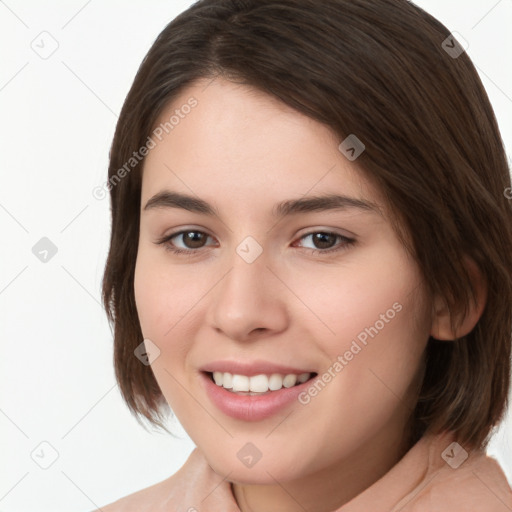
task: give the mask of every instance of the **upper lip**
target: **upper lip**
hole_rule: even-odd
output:
[[[248,361],[244,362],[240,361],[224,360],[219,360],[206,364],[199,369],[204,372],[229,372],[227,373],[249,376],[253,376],[261,374],[265,374],[269,375],[274,374],[284,374],[282,375],[293,374],[314,373],[313,371],[308,369],[277,364],[272,362],[260,360],[254,361]]]

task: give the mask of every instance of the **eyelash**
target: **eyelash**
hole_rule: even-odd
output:
[[[184,249],[178,248],[171,244],[170,241],[177,236],[192,232],[204,234],[210,236],[202,231],[190,229],[177,232],[162,238],[155,243],[158,245],[163,245],[165,250],[175,254],[190,257],[196,256],[199,251],[205,247],[195,249]],[[326,231],[313,231],[301,236],[299,240],[301,240],[309,236],[316,234],[334,235],[344,243],[338,245],[333,248],[325,249],[306,249],[315,254],[321,253],[323,255],[342,251],[355,244],[356,240],[337,233]]]

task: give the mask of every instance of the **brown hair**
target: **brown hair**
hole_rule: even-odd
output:
[[[146,141],[163,109],[192,81],[219,76],[253,86],[331,128],[341,141],[354,133],[367,147],[357,161],[358,168],[379,187],[395,217],[397,234],[416,260],[430,294],[442,294],[453,313],[467,311],[472,291],[463,258],[465,254],[476,262],[488,284],[487,304],[479,321],[470,334],[454,341],[429,340],[425,356],[426,370],[418,403],[412,415],[415,440],[426,431],[454,430],[460,443],[469,448],[486,445],[492,427],[500,421],[506,406],[510,375],[512,308],[512,210],[503,192],[511,185],[506,156],[494,113],[481,81],[467,54],[451,55],[443,42],[451,36],[447,28],[412,2],[402,0],[200,0],[174,19],[160,34],[142,62],[120,114],[110,154],[109,181]],[[114,325],[114,354],[116,377],[127,405],[136,417],[164,428],[162,412],[166,405],[150,366],[142,365],[133,352],[143,339],[134,299],[134,276],[139,228],[143,160],[110,188],[112,224],[110,247],[103,280],[103,300],[110,323]]]

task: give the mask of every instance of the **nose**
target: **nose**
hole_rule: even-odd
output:
[[[265,252],[250,264],[240,257],[236,252],[230,261],[231,265],[230,269],[214,289],[211,296],[209,314],[210,323],[216,331],[236,341],[248,341],[280,332],[286,329],[288,322],[288,312],[286,306],[286,290],[282,283],[275,275],[275,270],[269,270],[267,260],[264,256]]]

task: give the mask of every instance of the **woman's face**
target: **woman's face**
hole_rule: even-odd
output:
[[[339,148],[340,142],[328,128],[254,89],[218,79],[210,83],[198,82],[186,89],[160,117],[162,124],[175,116],[167,131],[160,129],[143,167],[140,234],[135,275],[135,298],[143,336],[147,341],[154,375],[173,412],[216,471],[237,482],[268,483],[287,481],[350,464],[375,467],[395,457],[403,438],[403,428],[410,415],[431,324],[430,306],[424,295],[420,272],[393,232],[382,198]],[[331,195],[350,199],[316,200]]]

